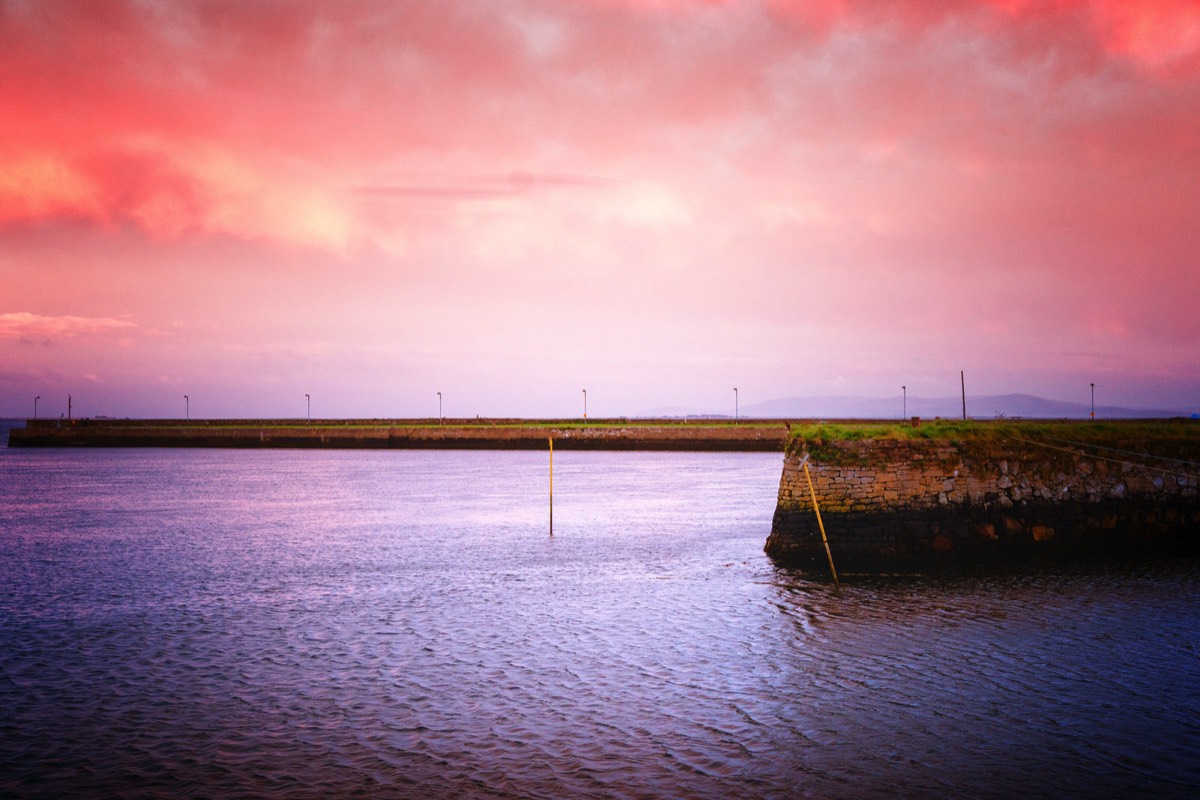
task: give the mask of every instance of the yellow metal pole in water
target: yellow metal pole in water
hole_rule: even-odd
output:
[[[820,513],[814,486],[811,477],[807,463],[809,458],[806,454],[802,462],[820,531],[823,544],[825,549],[835,584],[835,588],[840,592],[840,585]]]
[[[549,514],[550,536],[553,537],[553,439],[551,436],[549,439]]]

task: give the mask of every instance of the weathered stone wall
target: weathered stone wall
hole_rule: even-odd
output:
[[[1055,551],[1098,551],[1124,547],[1196,549],[1200,536],[1197,469],[1185,462],[1121,456],[1102,448],[1074,448],[1030,441],[883,440],[820,443],[810,449],[804,442],[794,442],[786,457],[767,552],[782,563],[825,563],[826,558],[801,460],[805,454],[835,564],[897,564],[978,556],[1016,556]]]
[[[553,437],[556,449],[601,450],[732,451],[781,452],[789,436],[784,422],[764,420],[725,422],[593,420],[586,425],[577,420],[560,421],[491,420],[130,420],[88,419],[68,421],[31,419],[23,429],[13,429],[8,445],[12,447],[220,447],[245,448],[545,449]]]

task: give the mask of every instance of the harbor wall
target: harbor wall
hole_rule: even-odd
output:
[[[552,437],[558,450],[633,450],[782,452],[787,439],[787,426],[781,421],[662,421],[596,420],[585,424],[577,420],[236,420],[30,420],[24,429],[15,429],[10,433],[9,447],[214,447],[237,448],[418,449],[546,449]]]
[[[855,441],[794,440],[787,449],[771,532],[764,549],[780,564],[828,566],[812,498],[814,491],[835,566],[892,566],[981,558],[1028,557],[1036,554],[1106,552],[1117,550],[1196,551],[1200,542],[1196,425],[1183,436],[1165,430],[1162,436],[1108,437],[1100,441],[1077,442],[1013,435],[955,439],[875,439]],[[812,491],[803,469],[806,456]]]

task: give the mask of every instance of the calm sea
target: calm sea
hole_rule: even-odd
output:
[[[848,576],[839,595],[824,577],[779,570],[764,555],[782,457],[758,454],[555,453],[554,538],[549,537],[546,453],[148,450],[0,450],[0,796],[9,797],[597,797],[1196,797],[1200,788],[1200,568],[1194,560],[883,578]]]

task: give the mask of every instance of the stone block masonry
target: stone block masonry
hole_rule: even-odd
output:
[[[1073,444],[1011,436],[960,439],[877,439],[829,442],[793,440],[786,455],[767,553],[781,564],[824,566],[826,561],[809,490],[801,465],[805,453],[835,562],[839,568],[915,565],[939,561],[1024,557],[1042,553],[1078,554],[1119,550],[1200,551],[1200,509],[1197,462],[1175,436],[1166,442],[1167,458],[1155,455],[1154,441]]]

